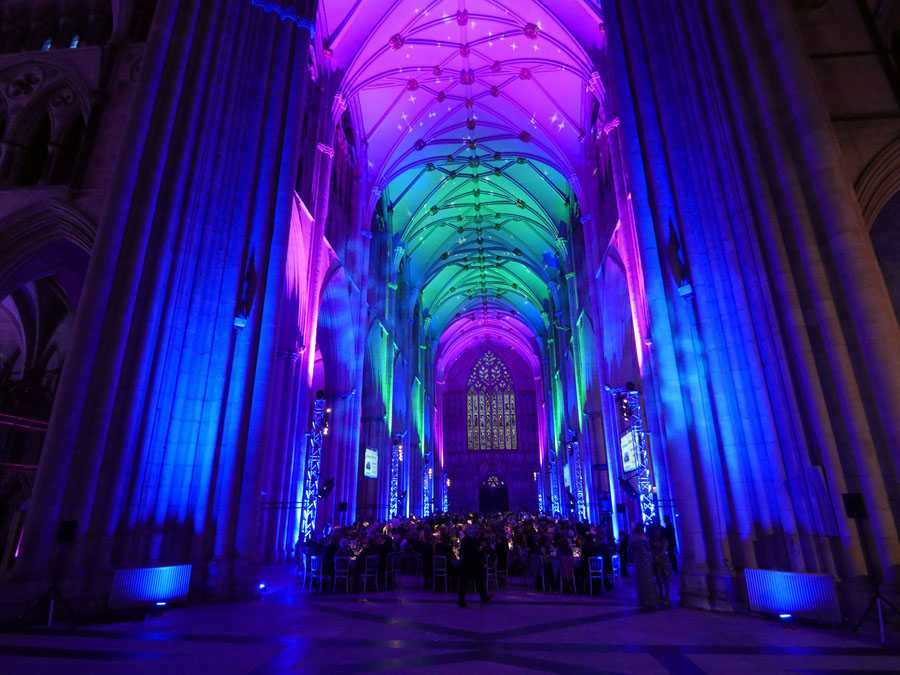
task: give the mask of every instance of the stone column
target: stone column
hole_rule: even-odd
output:
[[[710,77],[704,43],[686,37],[706,34],[694,8],[675,2],[643,15],[642,29],[653,66],[648,79],[659,110],[667,111],[658,117],[673,209],[666,227],[659,233],[667,248],[667,262],[682,301],[674,301],[694,339],[695,369],[709,385],[698,390],[697,402],[709,398],[707,418],[716,417],[715,434],[734,498],[732,503],[741,529],[740,547],[735,550],[737,566],[756,566],[755,540],[764,564],[799,570],[805,569],[793,503],[789,495],[785,462],[791,451],[793,423],[776,424],[774,406],[781,393],[762,363],[777,364],[782,355],[771,346],[778,340],[770,331],[774,322],[765,285],[759,283],[753,233],[742,216],[742,195],[730,170],[734,160],[732,146],[720,131],[718,88],[707,84]],[[661,22],[681,29],[655,32]],[[686,144],[694,149],[689,153],[682,151]]]
[[[738,145],[739,163],[746,177],[747,197],[753,203],[761,250],[772,294],[771,298],[783,325],[784,349],[783,381],[793,382],[794,391],[787,387],[783,397],[788,416],[805,420],[812,461],[821,460],[839,539],[834,551],[843,561],[844,572],[853,578],[865,573],[858,534],[840,510],[841,495],[848,490],[834,433],[804,316],[803,303],[792,271],[795,261],[785,245],[777,202],[767,189],[767,172],[782,170],[766,163],[766,154],[756,146],[756,128],[736,121],[729,125]],[[735,38],[724,30],[712,35],[711,45],[722,70],[730,75],[719,80],[728,110],[750,109],[754,94],[742,85],[744,78],[736,66]],[[836,573],[832,551],[821,551],[822,570]]]
[[[760,123],[756,128],[766,160],[782,181],[776,198],[786,246],[793,257],[792,271],[800,289],[803,312],[820,334],[810,336],[822,345],[815,356],[820,376],[831,385],[825,390],[834,432],[845,437],[844,470],[865,497],[875,564],[890,585],[900,584],[900,544],[884,481],[891,452],[878,454],[878,440],[896,449],[900,412],[900,333],[891,313],[890,303],[857,203],[841,169],[838,145],[789,16],[775,3],[766,4],[763,12],[752,11],[743,2],[732,2],[730,13],[719,7],[715,9],[740,41],[748,59],[745,73],[753,87]],[[839,504],[835,504],[836,518],[841,521],[846,516]],[[741,19],[754,31],[739,27]]]
[[[23,553],[14,572],[20,580],[44,580],[56,550],[55,537],[60,520],[78,521],[71,574],[85,572],[87,581],[74,580],[76,593],[104,594],[110,567],[162,561],[195,563],[195,583],[201,591],[211,559],[218,559],[217,574],[208,583],[225,593],[247,582],[259,552],[260,485],[263,481],[269,416],[281,421],[286,411],[273,394],[290,371],[290,358],[279,358],[283,269],[295,172],[301,97],[307,76],[307,33],[245,3],[209,3],[198,0],[174,0],[158,5],[143,66],[138,101],[124,135],[127,139],[101,223],[74,329],[72,355],[62,377],[23,540]]]
[[[700,510],[690,426],[691,412],[680,372],[684,357],[673,330],[663,272],[664,250],[657,238],[656,229],[666,223],[672,208],[663,175],[665,160],[661,153],[663,142],[653,119],[656,103],[645,82],[647,65],[643,51],[639,11],[634,3],[613,0],[606,6],[610,56],[616,80],[613,84],[615,110],[622,120],[623,145],[616,152],[621,154],[614,171],[626,183],[616,186],[620,217],[623,222],[633,221],[638,240],[649,309],[649,333],[655,348],[651,353],[654,358],[653,387],[656,392],[661,424],[659,437],[666,446],[669,471],[677,497],[678,522],[683,560],[681,597],[682,603],[709,608],[707,544]]]

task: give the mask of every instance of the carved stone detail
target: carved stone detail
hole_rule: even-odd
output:
[[[8,98],[11,99],[28,98],[40,88],[42,83],[45,78],[45,74],[43,70],[34,66],[32,66],[17,73],[12,74],[10,79],[6,82],[4,89]]]

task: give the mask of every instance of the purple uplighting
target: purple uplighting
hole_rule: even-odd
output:
[[[847,668],[821,649],[806,663],[776,645],[828,645],[817,623],[848,630],[841,659],[868,640],[892,642],[900,578],[900,4],[874,0],[262,0],[0,0],[0,623],[11,628],[146,619],[188,654],[215,643],[195,669],[217,673],[434,669],[450,662],[557,672],[561,669],[720,671],[732,638],[740,668]],[[85,629],[100,646],[51,645],[52,631],[0,643],[17,660],[8,672],[89,671],[113,638]],[[182,659],[125,639],[135,660],[179,672]],[[457,643],[436,651],[432,608]],[[887,649],[857,667],[900,668]],[[692,625],[725,639],[720,654],[702,642]],[[312,593],[345,594],[360,605],[318,602]],[[621,634],[597,625],[605,602]],[[213,639],[193,640],[192,619]],[[467,607],[472,588],[486,606]],[[690,618],[685,607],[715,612]]]

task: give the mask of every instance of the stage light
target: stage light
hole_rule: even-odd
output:
[[[267,587],[266,583],[264,582],[259,582],[258,585],[258,590],[261,591],[265,591]]]
[[[792,618],[792,614],[788,613],[781,613],[777,616],[783,621],[790,621]]]
[[[155,602],[155,604],[156,607],[163,607],[167,606],[167,602],[163,601],[159,601]]]

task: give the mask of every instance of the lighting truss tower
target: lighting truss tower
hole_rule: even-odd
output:
[[[543,477],[541,472],[535,472],[534,477],[537,489],[537,510],[538,514],[544,514],[544,484]]]
[[[424,518],[432,515],[433,507],[433,468],[430,464],[430,458],[426,456],[426,466],[423,472],[423,501],[422,514]]]
[[[643,426],[643,415],[640,392],[634,388],[607,388],[615,398],[619,398],[625,402],[623,411],[626,423],[626,433],[630,434],[637,462],[637,467],[635,474],[640,503],[642,521],[645,526],[652,524],[656,517],[656,510],[653,486],[651,480],[650,463],[648,447],[648,435]]]
[[[398,436],[393,441],[391,447],[390,476],[388,510],[388,519],[393,518],[399,515],[400,507],[400,467],[402,448],[402,444]]]
[[[449,512],[449,495],[450,479],[445,470],[441,476],[441,483],[442,487],[441,494],[441,510],[445,513]]]
[[[551,507],[551,515],[562,513],[558,478],[559,464],[556,451],[551,450],[549,454],[548,471],[550,475]]]
[[[586,481],[581,448],[578,440],[572,440],[567,444],[574,466],[574,482],[577,514],[579,521],[584,522],[588,520]]]
[[[301,516],[302,528],[302,540],[306,541],[311,538],[315,530],[317,511],[322,452],[326,422],[326,399],[317,397],[313,404],[311,427],[310,431],[306,434],[307,444],[306,469]]]

